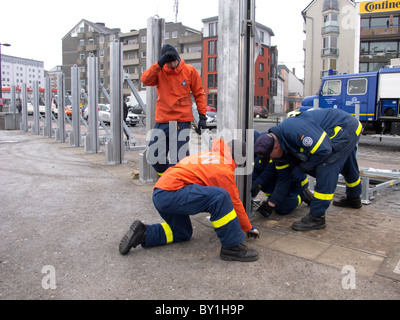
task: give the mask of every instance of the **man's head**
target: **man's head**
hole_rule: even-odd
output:
[[[283,154],[283,150],[282,150],[278,141],[278,140],[274,134],[271,133],[260,136],[257,140],[254,149],[254,153],[261,157],[263,163],[269,163],[270,159],[280,158]]]
[[[176,49],[172,46],[168,44],[164,44],[161,50],[161,55],[164,56],[165,56],[164,62],[169,68],[174,69],[178,66],[180,59],[179,55]]]

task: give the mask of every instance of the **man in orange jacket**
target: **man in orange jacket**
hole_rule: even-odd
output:
[[[220,258],[229,261],[241,261],[246,262],[258,260],[258,253],[244,245],[244,231],[248,237],[258,238],[260,233],[251,224],[240,199],[236,184],[234,172],[239,158],[244,159],[245,147],[237,141],[231,142],[229,147],[222,139],[215,139],[211,150],[186,157],[175,166],[168,169],[155,185],[153,196],[153,202],[160,215],[166,223],[147,225],[138,220],[134,221],[129,230],[122,239],[118,249],[122,255],[127,255],[131,248],[140,245],[145,248],[190,240],[192,235],[192,226],[190,216],[203,212],[209,212],[211,222],[220,240],[222,247],[220,253]]]
[[[177,150],[170,156],[172,164],[175,164],[185,156],[189,155],[189,143],[190,125],[193,120],[192,102],[190,94],[192,92],[196,103],[199,114],[199,129],[206,129],[206,106],[205,95],[200,76],[196,69],[192,66],[187,64],[180,58],[178,53],[174,47],[170,45],[164,45],[161,51],[162,57],[147,70],[142,74],[141,81],[147,86],[156,86],[158,98],[156,103],[155,118],[156,125],[150,140],[147,160],[153,167],[160,176],[167,170],[170,165],[167,157],[170,150],[170,138],[176,141]],[[170,137],[170,128],[169,123],[173,121],[177,121],[176,135]]]

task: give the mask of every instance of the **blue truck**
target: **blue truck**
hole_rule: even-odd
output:
[[[318,99],[318,108],[338,108],[356,116],[359,115],[359,119],[363,125],[363,134],[381,134],[400,135],[400,68],[382,68],[380,71],[374,72],[351,74],[334,75],[323,77],[320,89],[317,95],[304,98],[300,110],[302,112],[315,108],[314,103]]]

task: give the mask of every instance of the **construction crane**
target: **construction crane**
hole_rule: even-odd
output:
[[[178,10],[179,4],[179,0],[175,0],[174,7],[175,19],[175,23],[177,23]]]

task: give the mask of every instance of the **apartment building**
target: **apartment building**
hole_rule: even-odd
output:
[[[275,35],[271,29],[259,23],[256,23],[256,29],[260,38],[261,46],[260,54],[257,59],[255,65],[254,105],[267,107],[273,112],[274,104],[272,98],[277,95],[278,85],[278,71],[277,66],[278,56],[278,52],[276,47],[271,46],[271,37]],[[207,104],[217,108],[218,96],[218,16],[203,19],[203,80],[203,86],[206,93]]]
[[[360,56],[359,71],[363,72],[378,71],[379,69],[388,65],[391,59],[400,58],[400,2],[397,0],[386,0],[384,1],[363,2],[357,4],[358,10],[360,14]]]
[[[183,25],[179,23],[166,22],[165,26],[165,43],[174,46],[177,50],[180,56],[187,64],[191,64],[196,68],[200,75],[202,74],[202,32]],[[123,45],[123,67],[125,72],[129,74],[138,91],[145,90],[146,88],[144,84],[140,81],[142,73],[146,70],[147,28],[137,30],[132,30],[127,33],[123,33],[119,34],[119,38]],[[130,90],[126,83],[124,86],[124,96],[130,95]]]
[[[279,106],[279,109],[277,105],[275,112],[280,113],[286,113],[292,111],[301,106],[301,102],[304,96],[304,82],[296,77],[295,69],[289,70],[286,65],[278,65],[279,77],[279,82],[283,83],[279,85],[283,87],[279,92],[278,97],[279,95],[282,102]]]
[[[40,61],[12,56],[1,54],[1,75],[2,79],[1,83],[3,88],[8,88],[13,85],[20,88],[23,83],[26,83],[28,88],[33,90],[33,83],[37,80],[39,84],[39,88],[44,88],[45,84],[44,77],[45,77],[44,70],[44,62]]]
[[[119,39],[120,28],[111,29],[106,27],[104,23],[94,23],[84,19],[78,23],[62,38],[62,70],[65,76],[65,88],[66,92],[71,92],[71,67],[77,65],[80,69],[80,75],[81,87],[87,89],[87,58],[91,55],[95,56],[99,58],[99,79],[105,88],[109,88],[110,82],[110,43]]]
[[[304,93],[306,97],[315,94],[318,90],[321,82],[321,78],[330,74],[338,74],[358,72],[358,67],[359,51],[357,39],[358,32],[356,5],[354,1],[350,0],[314,0],[301,12],[304,19],[304,31],[306,34],[306,39],[304,43],[304,51],[305,57],[304,72],[305,88]]]

